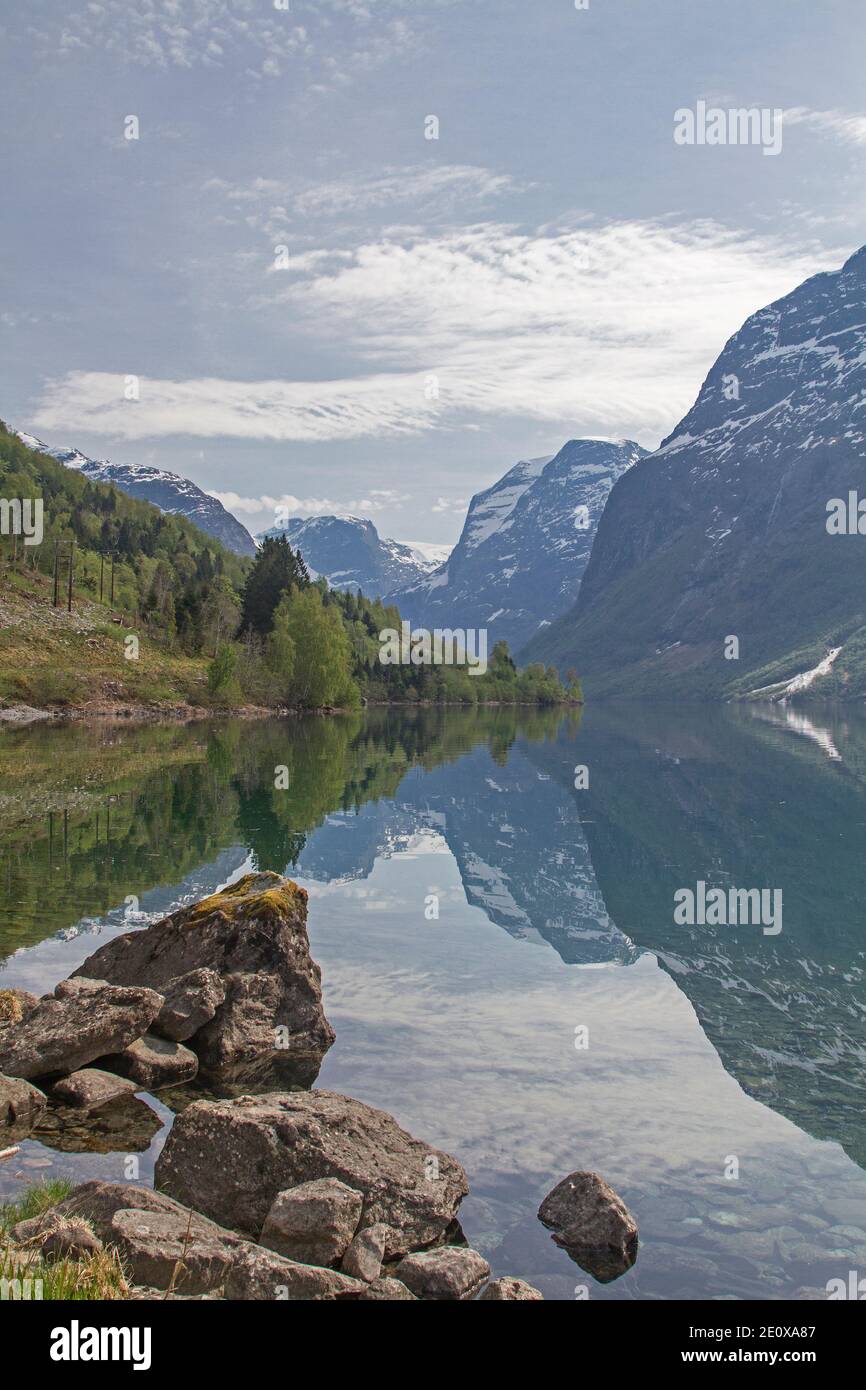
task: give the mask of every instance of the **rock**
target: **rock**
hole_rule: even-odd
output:
[[[362,1225],[385,1224],[390,1228],[385,1257],[394,1257],[435,1242],[447,1230],[468,1187],[464,1170],[456,1160],[410,1137],[388,1113],[328,1091],[276,1093],[217,1102],[198,1101],[177,1118],[155,1167],[155,1186],[225,1225],[257,1238],[278,1192],[321,1178],[334,1177],[364,1195]]]
[[[542,1293],[531,1285],[521,1280],[511,1277],[503,1277],[489,1283],[481,1294],[479,1301],[544,1301]]]
[[[0,1076],[0,1140],[2,1147],[27,1136],[41,1113],[47,1105],[47,1099],[43,1092],[28,1082],[16,1077]]]
[[[59,1222],[53,1229],[49,1231],[41,1245],[41,1253],[44,1260],[51,1260],[68,1258],[78,1260],[100,1252],[105,1247],[86,1222],[75,1219],[67,1219]]]
[[[219,893],[181,910],[143,930],[128,933],[106,943],[86,961],[78,973],[103,977],[117,983],[148,985],[180,1003],[176,1011],[181,1014],[190,972],[208,971],[217,977],[226,993],[211,1019],[189,1036],[200,1059],[203,1075],[215,1080],[257,1073],[265,1066],[278,1063],[288,1079],[295,1073],[299,1082],[313,1084],[322,1057],[335,1038],[322,1010],[320,969],[310,956],[306,924],[307,893],[289,880],[273,873],[249,874]]]
[[[225,1297],[229,1300],[315,1300],[334,1301],[338,1299],[358,1298],[366,1292],[366,1285],[334,1270],[295,1262],[263,1247],[244,1243],[233,1259],[225,1284]]]
[[[108,1072],[93,1068],[86,1068],[73,1073],[57,1082],[51,1089],[52,1101],[68,1106],[90,1110],[135,1091],[135,1083]]]
[[[114,987],[102,981],[86,978],[60,982],[52,995],[45,995],[22,1022],[6,1028],[0,1034],[0,1071],[16,1077],[30,1078],[76,1071],[109,1052],[121,1051],[143,1034],[162,1006],[162,996],[147,988]]]
[[[542,1202],[538,1212],[538,1219],[552,1231],[555,1243],[566,1250],[573,1260],[601,1283],[606,1283],[620,1276],[634,1264],[638,1248],[638,1226],[620,1197],[599,1175],[591,1172],[574,1172],[557,1185]]]
[[[362,1194],[333,1177],[305,1183],[278,1193],[267,1215],[259,1238],[262,1245],[300,1263],[324,1266],[337,1265],[352,1240],[361,1216],[363,1201]]]
[[[217,1009],[225,1000],[226,988],[219,975],[212,969],[201,968],[194,970],[167,982],[164,991],[165,1003],[153,1026],[153,1032],[177,1042],[187,1041],[214,1017]]]
[[[40,1115],[33,1127],[32,1137],[49,1148],[68,1153],[144,1153],[164,1123],[147,1102],[130,1092],[93,1109],[53,1105]]]
[[[27,991],[9,988],[0,990],[0,1031],[12,1025],[22,1022],[39,1005],[39,998]]]
[[[417,1301],[414,1294],[400,1281],[391,1277],[377,1279],[367,1286],[366,1290],[361,1296],[361,1301]]]
[[[456,1247],[443,1247],[438,1249],[410,1254],[395,1267],[394,1277],[404,1284],[417,1298],[424,1300],[471,1300],[480,1291],[491,1272],[488,1262],[477,1252],[471,1249]]]
[[[104,1244],[111,1240],[113,1218],[119,1210],[135,1210],[148,1213],[168,1213],[189,1219],[189,1210],[165,1195],[146,1186],[92,1180],[79,1185],[61,1202],[51,1209],[56,1216],[75,1216],[87,1221]],[[32,1222],[20,1222],[12,1231],[16,1239],[23,1238],[19,1234],[22,1227],[36,1226],[41,1218],[34,1218]]]
[[[388,1227],[380,1222],[357,1232],[341,1261],[341,1268],[344,1273],[369,1283],[379,1280],[385,1251],[390,1233]]]
[[[37,1248],[43,1258],[48,1259],[68,1257],[76,1259],[103,1249],[103,1244],[93,1230],[89,1222],[79,1217],[62,1214],[55,1207],[48,1209],[36,1217],[19,1222],[12,1228],[11,1234],[16,1242]]]
[[[187,1082],[197,1075],[199,1064],[196,1054],[182,1045],[147,1033],[123,1051],[102,1057],[101,1062],[105,1068],[131,1080],[138,1088],[149,1091],[157,1090],[161,1087]]]
[[[236,1233],[225,1231],[192,1211],[148,1211],[121,1208],[112,1217],[110,1242],[117,1248],[133,1283],[160,1289],[173,1288],[184,1294],[198,1294],[221,1287],[224,1283],[233,1257],[243,1243]]]

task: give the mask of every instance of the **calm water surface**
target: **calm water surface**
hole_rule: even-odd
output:
[[[143,925],[255,868],[285,870],[309,890],[311,949],[322,967],[326,1011],[338,1034],[317,1082],[388,1109],[414,1134],[457,1155],[472,1185],[461,1214],[466,1234],[499,1273],[527,1278],[552,1298],[571,1298],[584,1287],[592,1298],[786,1298],[866,1267],[866,988],[866,839],[866,721],[848,712],[608,707],[565,718],[560,711],[377,711],[345,719],[147,726],[0,727],[0,984],[47,992],[110,935]],[[47,1132],[0,1166],[0,1197],[43,1175],[129,1177],[131,1154],[147,1182],[182,1095],[165,1093],[101,1116],[98,1127]],[[639,1220],[642,1244],[635,1268],[614,1284],[600,1286],[554,1246],[534,1213],[552,1184],[575,1168],[597,1169],[617,1188]],[[770,937],[757,926],[675,926],[674,892],[697,882],[783,890],[783,931]],[[274,790],[274,769],[289,766],[291,790]],[[574,789],[577,765],[589,767],[589,789]]]

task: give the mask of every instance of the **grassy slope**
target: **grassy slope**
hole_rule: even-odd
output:
[[[95,601],[75,598],[73,614],[52,607],[52,582],[38,573],[5,568],[0,577],[0,702],[7,704],[26,703],[41,707],[72,705],[94,709],[132,705],[194,705],[205,697],[207,661],[170,653],[140,632],[113,621],[117,614]],[[127,660],[123,640],[131,631],[140,637],[139,660]]]

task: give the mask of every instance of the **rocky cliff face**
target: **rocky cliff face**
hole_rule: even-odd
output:
[[[360,517],[323,515],[305,518],[290,518],[285,523],[263,532],[260,537],[285,535],[294,549],[299,551],[312,575],[325,577],[333,588],[359,590],[369,597],[390,595],[394,590],[412,584],[436,568],[438,560],[426,558],[411,546],[379,535],[373,523]]]
[[[754,314],[726,345],[704,383],[695,405],[659,449],[618,481],[608,501],[576,606],[531,646],[528,656],[578,668],[593,694],[731,696],[767,688],[778,694],[799,677],[822,694],[863,694],[866,683],[866,535],[828,535],[828,502],[856,490],[866,496],[866,247],[836,272],[816,275],[787,296]],[[725,655],[730,636],[738,638],[739,656]]]
[[[634,442],[584,439],[570,441],[553,457],[520,462],[490,488],[472,498],[460,540],[448,560],[425,579],[392,595],[402,614],[419,627],[488,628],[489,643],[504,638],[514,652],[574,602],[588,559],[598,522],[612,486],[645,452]]]

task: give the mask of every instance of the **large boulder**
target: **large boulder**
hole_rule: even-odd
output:
[[[483,1287],[491,1272],[488,1262],[476,1251],[466,1248],[447,1246],[433,1250],[413,1253],[401,1260],[394,1270],[394,1277],[408,1288],[418,1299],[467,1301],[473,1299]]]
[[[108,1053],[122,1050],[141,1036],[162,1007],[163,996],[148,988],[115,987],[95,978],[80,978],[61,982],[52,995],[47,995],[18,1023],[4,1028],[0,1034],[0,1071],[12,1076],[31,1078],[74,1072]]]
[[[16,1077],[0,1076],[0,1148],[27,1136],[41,1113],[47,1105],[47,1099],[43,1092],[28,1082]]]
[[[266,1217],[260,1237],[261,1244],[289,1258],[305,1264],[329,1266],[338,1264],[353,1239],[361,1217],[363,1202],[362,1194],[335,1178],[325,1178],[306,1183],[278,1193]]]
[[[620,1276],[634,1264],[638,1248],[638,1226],[619,1195],[595,1172],[576,1171],[565,1178],[545,1198],[538,1211],[539,1220],[552,1231],[554,1242],[566,1250],[573,1260],[601,1283],[607,1283]]]
[[[166,1008],[154,1029],[177,1041],[182,1033],[199,1056],[202,1075],[212,1080],[253,1079],[272,1066],[290,1083],[313,1084],[322,1058],[335,1037],[322,1009],[320,969],[311,957],[306,926],[307,893],[276,873],[248,874],[229,887],[146,928],[112,939],[87,959],[77,973],[157,989],[166,999]]]
[[[465,1172],[456,1160],[411,1137],[389,1114],[353,1099],[327,1091],[275,1093],[217,1102],[198,1101],[177,1118],[155,1167],[155,1186],[227,1226],[258,1238],[277,1193],[323,1178],[334,1178],[363,1194],[362,1227],[383,1223],[389,1227],[386,1259],[435,1243],[443,1237],[468,1189]]]

